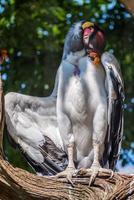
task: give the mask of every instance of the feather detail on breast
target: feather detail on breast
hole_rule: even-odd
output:
[[[66,101],[65,102],[65,106],[70,113],[71,115],[71,117],[73,117],[78,120],[82,119],[80,118],[85,119],[86,117],[86,99],[83,86],[82,79],[78,76],[74,76],[70,78],[65,96]]]

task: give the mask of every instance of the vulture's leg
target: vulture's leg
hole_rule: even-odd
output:
[[[73,136],[74,135],[72,135],[68,145],[67,147],[68,155],[68,165],[66,169],[62,172],[58,173],[56,176],[57,178],[62,177],[66,177],[69,182],[73,185],[73,183],[71,179],[72,179],[73,174],[75,174],[76,170],[74,163],[73,155],[74,151],[74,138],[72,141]]]
[[[100,104],[97,108],[95,114],[93,122],[93,154],[94,152],[93,162],[90,168],[85,170],[85,169],[80,170],[80,173],[78,174],[88,174],[88,171],[90,175],[92,173],[91,177],[90,178],[89,185],[91,185],[93,183],[99,172],[103,172],[110,173],[110,177],[111,176],[114,174],[110,172],[112,171],[107,169],[106,169],[101,166],[100,161],[103,155],[104,147],[104,142],[106,134],[107,126],[107,110],[106,105]]]
[[[91,168],[85,169],[84,168],[80,169],[77,173],[77,175],[90,175],[89,185],[91,185],[95,180],[99,172],[107,173],[105,174],[108,175],[108,177],[112,178],[113,174],[113,171],[110,169],[106,169],[101,167],[99,160],[100,154],[99,156],[100,152],[100,144],[96,143],[98,142],[93,142],[94,157],[93,162],[91,166]]]
[[[100,164],[99,158],[100,160],[101,145],[103,145],[95,141],[93,141],[94,158],[92,165],[90,169],[87,170],[90,172],[92,172],[92,174],[90,178],[89,185],[91,185],[95,180],[95,179],[97,176],[99,172],[109,173],[110,179],[113,175],[113,171],[112,170],[103,168]]]

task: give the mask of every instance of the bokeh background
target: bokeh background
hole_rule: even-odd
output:
[[[4,92],[6,93],[12,91],[38,96],[46,96],[51,93],[53,86],[56,72],[61,60],[65,36],[71,25],[75,22],[84,19],[97,23],[105,30],[107,38],[107,42],[105,50],[109,50],[114,53],[117,58],[120,62],[125,84],[125,88],[126,98],[124,106],[125,110],[125,124],[123,142],[120,160],[117,165],[118,170],[130,173],[134,171],[134,91],[134,80],[133,82],[134,74],[134,18],[119,1],[113,0],[48,0],[0,0],[0,49],[7,49],[9,58],[6,58],[5,62],[0,65],[0,69],[4,85]],[[19,152],[11,147],[5,136],[4,141],[4,146],[6,155],[9,161],[14,165],[31,171]]]

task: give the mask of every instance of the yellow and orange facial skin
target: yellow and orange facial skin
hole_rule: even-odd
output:
[[[94,23],[90,22],[86,21],[88,22],[86,22],[82,24],[82,28],[83,30],[87,28],[95,26],[94,25]]]
[[[88,52],[89,57],[94,59],[93,60],[93,62],[92,60],[93,64],[97,65],[100,64],[101,60],[100,61],[100,56],[95,52]]]

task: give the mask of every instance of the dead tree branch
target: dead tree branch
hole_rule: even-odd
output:
[[[96,179],[94,184],[90,188],[88,184],[89,182],[89,178],[91,174],[86,175],[86,174],[82,177],[73,177],[74,186],[72,186],[65,179],[61,179],[57,180],[53,177],[40,177],[18,168],[14,168],[11,164],[4,160],[2,156],[2,141],[3,137],[4,117],[4,100],[3,96],[2,83],[0,79],[0,199],[3,200],[45,200],[43,199],[50,200],[57,200],[61,199],[70,200],[86,200],[90,199],[99,200],[124,200],[128,199],[130,200],[134,199],[134,175],[122,175],[118,173],[114,173],[113,177],[109,178],[111,173],[100,173]]]

